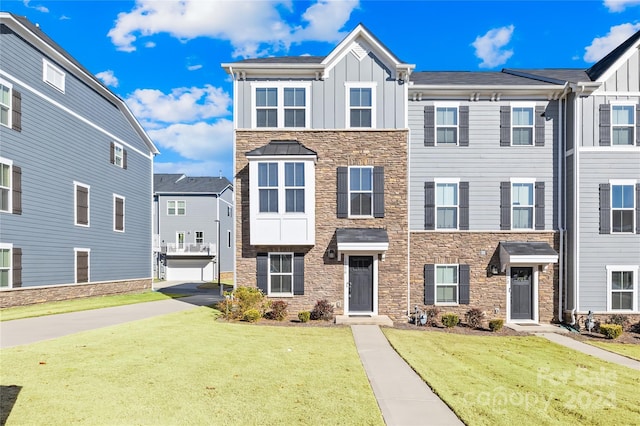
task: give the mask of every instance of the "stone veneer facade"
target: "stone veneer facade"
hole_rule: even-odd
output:
[[[505,273],[501,272],[497,275],[488,277],[487,271],[490,264],[500,265],[499,243],[511,241],[532,242],[546,242],[559,253],[559,241],[557,232],[510,232],[506,231],[486,232],[463,231],[454,233],[444,232],[411,232],[410,239],[411,254],[410,297],[412,310],[416,305],[421,311],[431,306],[424,305],[424,264],[470,264],[470,301],[469,305],[445,306],[438,306],[441,313],[449,312],[457,314],[462,321],[466,312],[475,307],[485,312],[485,320],[497,318],[507,319],[507,285]],[[538,279],[538,319],[540,323],[557,322],[558,281],[559,271],[558,264],[553,264],[545,271],[539,270]]]
[[[27,305],[46,302],[57,301],[88,297],[141,292],[151,288],[152,278],[145,279],[79,284],[58,285],[52,286],[26,287],[16,288],[4,290],[0,293],[0,308]]]
[[[386,228],[389,238],[389,247],[384,260],[378,262],[378,314],[385,315],[397,320],[406,315],[407,299],[408,251],[407,184],[407,130],[328,130],[276,131],[236,130],[236,137],[236,230],[236,286],[256,286],[256,255],[260,252],[288,252],[305,253],[304,268],[304,294],[282,299],[288,303],[290,315],[303,310],[311,310],[318,300],[326,299],[335,305],[334,314],[344,314],[344,262],[340,259],[329,259],[327,255],[329,249],[336,249],[335,233],[337,228]],[[245,153],[268,144],[271,140],[295,140],[317,153],[317,161],[315,169],[315,246],[250,246],[248,161]],[[384,166],[385,218],[337,219],[337,167],[351,165]]]

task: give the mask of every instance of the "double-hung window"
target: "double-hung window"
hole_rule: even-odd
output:
[[[278,163],[273,162],[271,163],[258,163],[258,181],[259,203],[259,213],[278,213]]]
[[[195,234],[195,243],[198,244],[203,244],[204,242],[204,235],[203,231],[196,231]]]
[[[630,265],[617,266],[609,265],[605,268],[607,269],[608,301],[608,311],[624,310],[625,311],[638,311],[637,301],[638,297],[638,266]]]
[[[186,213],[186,201],[180,200],[171,200],[167,201],[167,215],[172,216],[176,215],[178,216],[185,215]]]
[[[304,213],[305,209],[305,192],[304,187],[305,183],[304,178],[304,163],[300,162],[284,164],[285,176],[285,198],[286,202],[285,211],[288,212]]]
[[[277,88],[256,88],[256,127],[268,127],[273,128],[277,127],[278,119],[278,103]]]
[[[534,106],[514,106],[512,109],[512,145],[533,145],[534,129]]]
[[[4,244],[0,243],[0,288],[11,288],[12,286],[12,245],[10,244]]]
[[[12,86],[0,79],[0,124],[7,127],[11,127],[12,105]]]
[[[50,62],[43,58],[43,80],[63,93],[65,92],[65,73],[59,68],[54,65]]]
[[[443,144],[449,144],[456,145],[458,141],[458,110],[457,106],[444,106],[436,108],[436,142],[438,145]]]
[[[349,208],[350,216],[372,216],[373,190],[373,167],[354,167],[349,167]]]
[[[611,231],[615,233],[634,233],[634,220],[635,204],[636,202],[634,194],[634,184],[611,184]]]
[[[436,229],[458,229],[458,182],[436,182]]]
[[[284,127],[304,128],[306,121],[306,88],[286,87],[283,89],[284,93]]]
[[[349,128],[375,128],[375,85],[372,84],[368,85],[360,83],[346,83],[347,93],[347,107],[348,115],[347,119]]]
[[[11,212],[12,190],[12,184],[11,180],[12,174],[12,161],[0,158],[0,212]]]
[[[260,128],[304,128],[308,126],[309,106],[308,94],[311,87],[309,83],[255,83],[253,86],[253,99],[254,107],[252,120],[253,127]]]
[[[611,139],[612,145],[634,145],[635,137],[635,106],[631,105],[611,105],[611,112],[612,116],[611,125]]]
[[[293,253],[269,253],[269,296],[286,295],[293,295]]]
[[[458,303],[458,265],[435,265],[435,284],[436,304],[453,304]]]
[[[512,202],[512,229],[533,229],[534,223],[534,182],[513,182],[511,198]]]
[[[123,168],[124,164],[124,150],[122,145],[118,144],[114,144],[114,164],[119,167]]]

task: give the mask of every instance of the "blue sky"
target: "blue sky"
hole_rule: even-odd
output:
[[[232,155],[232,83],[219,65],[248,57],[290,55],[326,55],[357,23],[364,23],[399,59],[416,65],[416,70],[449,70],[498,71],[503,68],[587,68],[635,32],[640,30],[640,0],[562,1],[341,1],[201,0],[73,1],[2,0],[0,8],[28,18],[125,100],[162,153],[155,158],[155,173],[184,173],[191,176],[233,176]]]

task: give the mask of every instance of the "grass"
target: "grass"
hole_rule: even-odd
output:
[[[384,329],[385,334],[396,350],[465,423],[471,425],[557,424],[624,425],[637,424],[640,414],[638,391],[640,387],[640,372],[581,354],[538,337],[476,336],[406,330]]]
[[[13,404],[6,425],[33,424],[191,424],[264,425],[288,424],[383,425],[383,419],[361,363],[349,327],[277,327],[215,322],[212,309],[201,307],[191,310],[0,351],[3,367],[0,381],[3,387],[3,404]]]
[[[56,314],[111,307],[146,302],[155,301],[178,297],[182,297],[182,295],[172,294],[166,294],[159,292],[148,291],[143,293],[102,296],[91,297],[61,301],[48,302],[31,305],[6,308],[0,309],[0,321],[5,321]]]
[[[640,361],[640,344],[620,343],[609,342],[603,341],[593,341],[589,340],[584,342],[592,345],[627,357]]]

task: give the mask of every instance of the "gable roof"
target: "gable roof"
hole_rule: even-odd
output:
[[[187,194],[191,193],[206,194],[220,194],[225,191],[228,187],[232,187],[231,183],[224,177],[188,177],[183,174],[154,174],[154,194],[158,193],[165,194],[171,193],[176,194]]]
[[[314,151],[309,149],[296,140],[273,140],[265,145],[248,152],[244,155],[248,157],[267,156],[312,156],[317,157],[317,153]]]
[[[506,73],[523,77],[534,80],[537,80],[554,84],[563,84],[567,82],[573,82],[575,83],[589,80],[589,77],[584,69],[573,69],[569,68],[561,69],[546,68],[548,69],[503,69],[503,72]]]
[[[599,80],[604,74],[617,64],[619,60],[626,56],[626,55],[633,47],[637,48],[640,44],[640,30],[625,41],[586,71],[587,75],[589,76],[591,81]]]
[[[411,81],[416,85],[443,85],[476,86],[506,86],[529,85],[545,85],[547,82],[532,80],[525,77],[502,72],[485,72],[463,71],[420,71],[414,72],[411,76]]]
[[[136,132],[144,142],[151,154],[157,154],[160,152],[122,99],[114,93],[64,49],[44,33],[39,27],[31,22],[25,17],[20,16],[7,12],[0,12],[0,23],[8,27],[25,40],[39,49],[45,54],[56,61],[75,76],[81,80],[114,105],[120,110]]]

